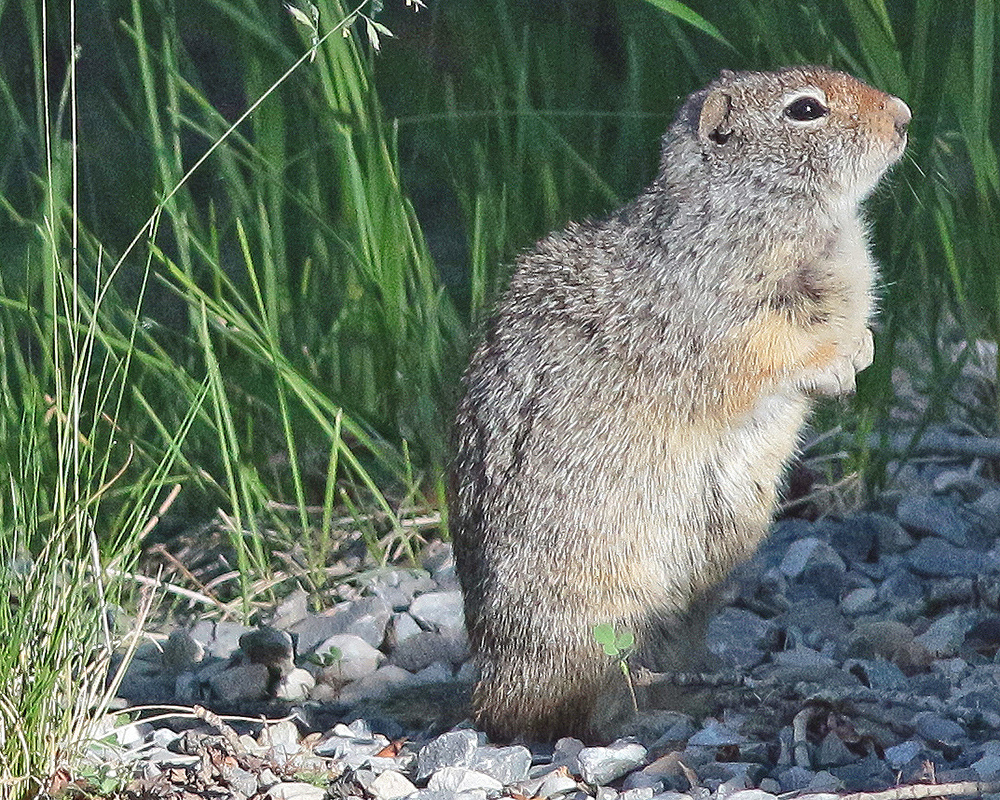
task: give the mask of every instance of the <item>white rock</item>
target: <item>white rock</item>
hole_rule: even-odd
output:
[[[276,689],[276,698],[284,700],[294,702],[306,700],[317,683],[315,679],[307,670],[297,667],[282,679]]]
[[[428,782],[428,788],[434,790],[456,792],[472,791],[479,789],[487,791],[497,791],[503,788],[503,784],[497,780],[483,773],[461,767],[443,767],[432,774]]]
[[[267,796],[273,800],[323,800],[326,794],[325,788],[302,782],[282,782],[270,787],[267,792]]]
[[[415,792],[417,787],[405,777],[396,771],[388,770],[381,773],[368,787],[368,791],[378,800],[397,800]]]
[[[581,776],[587,783],[594,785],[605,785],[643,764],[647,754],[646,748],[635,742],[620,740],[607,747],[586,747],[581,750],[578,757]]]
[[[265,725],[258,737],[258,744],[263,747],[279,748],[287,754],[295,753],[300,749],[298,729],[292,720],[282,720],[273,724]]]
[[[447,592],[430,592],[417,596],[413,601],[409,610],[411,615],[420,623],[426,627],[437,630],[463,628],[465,623],[462,593],[457,590]]]
[[[328,683],[354,681],[374,673],[386,658],[383,654],[364,640],[352,634],[338,634],[329,638],[317,648],[317,652],[323,653],[328,652],[334,648],[340,653],[340,657],[336,662],[321,670],[321,680]]]
[[[550,797],[569,794],[577,791],[579,787],[576,781],[563,769],[559,769],[552,772],[544,778],[537,790],[537,795],[541,797]]]

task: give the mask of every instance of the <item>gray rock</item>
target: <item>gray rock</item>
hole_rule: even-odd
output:
[[[433,540],[426,545],[421,555],[422,566],[432,575],[443,569],[447,568],[454,565],[454,561],[453,550],[451,544],[440,540]]]
[[[714,719],[708,719],[703,728],[688,739],[688,746],[698,746],[717,747],[727,745],[736,745],[746,743],[749,739]]]
[[[595,791],[595,800],[617,800],[619,793],[613,787],[605,786],[598,786]]]
[[[851,763],[836,767],[831,767],[829,771],[838,779],[847,791],[857,791],[870,789],[876,786],[886,786],[893,785],[896,781],[896,777],[893,772],[874,752]]]
[[[925,632],[914,639],[923,646],[933,655],[939,657],[951,656],[955,655],[963,644],[967,633],[980,619],[979,614],[973,611],[964,610],[953,612],[935,620]]]
[[[354,681],[370,675],[375,672],[385,659],[384,655],[363,639],[353,634],[338,634],[330,637],[317,648],[317,652],[322,653],[340,652],[336,662],[320,669],[319,680],[332,684]]]
[[[409,612],[421,625],[428,629],[435,630],[453,629],[458,630],[464,628],[464,609],[461,591],[448,591],[446,592],[430,592],[417,596],[411,604]]]
[[[1000,488],[985,491],[971,506],[969,510],[975,519],[983,534],[987,537],[993,537],[1000,536]]]
[[[840,608],[843,613],[853,616],[866,613],[871,613],[877,606],[877,598],[878,594],[875,588],[866,586],[857,588],[848,592],[840,601]]]
[[[284,720],[264,726],[258,738],[258,744],[268,749],[272,758],[279,764],[283,764],[300,751],[299,736],[298,730],[293,720]]]
[[[482,790],[488,792],[501,790],[503,786],[500,782],[486,774],[465,767],[445,766],[435,771],[430,777],[427,789],[439,791],[460,792]]]
[[[242,663],[230,667],[211,676],[208,682],[213,698],[224,703],[234,703],[238,701],[256,701],[265,699],[268,695],[270,677],[267,665],[256,663]]]
[[[959,515],[953,502],[945,498],[935,496],[911,495],[903,498],[898,505],[896,515],[901,525],[909,531],[919,536],[932,536],[939,537],[955,545],[962,547],[968,544],[967,525]]]
[[[836,733],[831,731],[824,737],[816,751],[815,758],[816,766],[827,768],[849,764],[858,760],[859,756],[850,751]]]
[[[478,669],[474,661],[470,659],[462,664],[456,674],[455,679],[457,683],[472,684],[478,679]]]
[[[223,659],[227,659],[239,649],[239,642],[241,637],[254,629],[234,622],[221,622],[203,621],[196,624],[190,631],[191,637],[205,646],[205,654],[210,657]]]
[[[392,622],[392,632],[397,650],[401,643],[422,632],[422,630],[418,624],[409,613],[403,612],[394,615]]]
[[[924,588],[922,582],[914,576],[913,572],[907,569],[894,569],[884,579],[878,589],[878,599],[894,607],[903,606],[913,606],[922,605],[924,597]]]
[[[934,577],[972,577],[982,570],[983,558],[981,554],[957,547],[938,537],[928,537],[920,541],[916,547],[907,554],[907,561],[911,570],[919,575]]]
[[[906,676],[899,667],[883,658],[876,658],[868,660],[860,660],[849,666],[849,671],[862,679],[863,683],[873,689],[883,691],[896,691],[905,692],[910,688],[909,681]]]
[[[1000,775],[1000,754],[994,753],[990,754],[986,754],[970,765],[976,772],[980,780],[996,780]]]
[[[708,787],[715,787],[715,793],[717,797],[723,798],[750,787],[753,783],[748,774],[749,770],[747,764],[736,762],[727,762],[711,761],[698,767],[697,773],[702,784]],[[754,765],[754,771],[759,773],[762,768],[758,765]]]
[[[470,764],[471,769],[484,773],[495,779],[505,786],[520,782],[527,778],[532,761],[531,752],[524,746],[495,747],[487,746],[481,746],[476,751]]]
[[[877,513],[863,513],[851,517],[852,524],[861,524],[872,529],[875,538],[876,552],[880,555],[902,553],[914,546],[914,540],[900,524],[897,520],[885,515]]]
[[[920,712],[915,717],[916,733],[923,738],[936,749],[958,747],[967,741],[967,736],[964,728],[957,723],[939,716],[932,712]]]
[[[570,737],[564,737],[557,741],[554,748],[552,758],[552,766],[557,767],[562,766],[566,767],[571,774],[579,774],[580,770],[579,759],[579,755],[584,747],[583,742],[577,739]]]
[[[316,653],[319,645],[331,636],[345,632],[341,620],[336,619],[332,612],[328,613],[310,613],[302,620],[295,624],[289,629],[297,638],[297,651],[303,654],[309,654]]]
[[[823,770],[818,772],[814,775],[807,788],[809,794],[803,795],[815,797],[818,795],[824,795],[830,800],[835,800],[843,788],[843,782],[834,775],[827,771]]]
[[[193,638],[188,630],[182,629],[175,629],[170,634],[163,647],[162,658],[162,665],[164,670],[173,675],[193,669],[205,656],[205,646]]]
[[[385,569],[375,574],[368,582],[368,587],[375,595],[379,597],[394,611],[404,611],[411,603],[416,593],[421,592],[428,592],[437,589],[437,584],[428,573],[422,570]]]
[[[435,571],[433,576],[439,590],[442,591],[461,591],[461,586],[458,578],[455,564],[452,562]]]
[[[444,661],[456,664],[463,662],[469,657],[468,642],[464,629],[446,629],[442,632],[432,631],[422,631],[398,644],[391,656],[390,662],[412,672],[416,672],[437,661]]]
[[[972,471],[968,469],[944,469],[933,478],[932,485],[933,490],[936,495],[954,495],[956,500],[965,501],[971,501],[980,496],[987,486],[986,482]]]
[[[836,666],[833,659],[813,649],[801,645],[792,649],[772,654],[772,659],[775,664],[785,667],[807,668],[814,669],[826,669]]]
[[[417,791],[413,783],[396,771],[388,770],[382,772],[368,785],[367,790],[377,800],[399,800]]]
[[[356,735],[345,726],[338,725],[332,732],[314,746],[314,751],[317,755],[345,760],[356,757],[366,759],[381,751],[389,742],[382,737],[376,738]]]
[[[540,783],[535,793],[535,796],[546,798],[552,798],[563,797],[569,794],[574,793],[578,790],[579,786],[576,780],[575,780],[563,770],[556,770],[549,773]]]
[[[778,776],[778,780],[780,784],[782,792],[799,792],[809,787],[815,776],[814,772],[801,766],[796,765],[781,771]]]
[[[270,767],[264,767],[260,772],[258,776],[258,780],[261,787],[270,787],[281,782],[277,776]]]
[[[761,646],[772,626],[766,620],[745,609],[726,607],[711,619],[706,636],[706,647],[726,667],[742,671],[751,669],[763,660],[765,652]]]
[[[417,764],[417,780],[424,780],[436,771],[445,767],[468,767],[472,763],[480,744],[478,734],[471,730],[455,730],[441,735],[424,745],[418,753]]]
[[[194,766],[200,763],[200,756],[177,753],[160,747],[154,747],[145,752],[144,758],[161,768],[184,768]]]
[[[355,755],[348,756],[342,759],[343,765],[351,769],[367,769],[376,775],[386,771],[393,771],[401,773],[411,774],[416,761],[416,755],[412,753],[394,757],[376,756],[371,755],[367,756]]]
[[[454,792],[441,790],[421,789],[414,794],[410,796],[411,800],[487,800],[487,793],[485,790],[473,790],[461,792]]]
[[[383,696],[391,691],[415,685],[415,675],[393,665],[383,665],[374,672],[346,686],[339,692],[338,699],[345,703],[351,703],[368,698],[373,698]]]
[[[239,640],[240,649],[249,662],[257,664],[263,664],[283,675],[290,671],[294,666],[294,646],[293,641],[289,633],[267,626],[261,626],[242,635]]]
[[[651,789],[653,794],[661,793],[666,787],[667,782],[663,777],[645,772],[646,768],[627,774],[622,783],[622,791],[625,792],[634,789]]]
[[[642,765],[646,758],[647,749],[638,743],[620,740],[606,747],[583,747],[578,756],[581,777],[587,783],[593,785],[605,785]]]
[[[898,770],[904,767],[916,758],[923,752],[924,746],[919,742],[910,739],[910,740],[885,748],[885,759],[892,768]]]
[[[938,580],[931,583],[928,601],[930,607],[935,608],[955,607],[972,604],[976,598],[976,592],[973,579],[969,578],[954,578],[943,580]]]
[[[224,777],[230,788],[235,791],[246,797],[250,797],[258,793],[259,787],[258,781],[255,774],[238,766],[233,765],[225,768],[223,772]]]
[[[832,547],[820,539],[813,536],[809,536],[792,542],[779,565],[780,571],[787,577],[793,579],[801,577],[807,568],[816,568],[842,574],[846,569],[844,562]]]
[[[166,748],[181,737],[181,734],[168,728],[156,728],[151,734],[150,741],[155,747]]]
[[[686,742],[694,734],[697,729],[691,717],[676,711],[659,710],[642,712],[629,724],[626,730],[627,734],[644,744],[653,743],[650,750],[660,750],[672,743]]]
[[[346,634],[357,636],[374,648],[380,647],[385,637],[386,628],[392,615],[390,606],[381,597],[373,596],[337,604],[332,613],[319,615],[310,615],[291,628],[298,636],[300,650],[305,653],[315,652],[321,653],[324,642],[332,636]]]
[[[271,616],[267,623],[272,627],[286,630],[305,619],[308,614],[308,606],[309,594],[303,588],[297,588],[284,599]]]
[[[875,525],[869,524],[868,515],[857,515],[843,520],[833,528],[830,538],[830,544],[842,558],[849,562],[855,563],[868,561],[872,555],[878,552],[878,544]]]
[[[414,684],[424,684],[448,682],[453,679],[453,671],[451,665],[440,661],[436,661],[413,675]]]

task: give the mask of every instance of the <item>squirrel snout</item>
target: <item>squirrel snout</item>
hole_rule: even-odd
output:
[[[907,126],[912,119],[912,115],[910,109],[907,104],[898,97],[891,96],[887,104],[887,110],[892,114],[895,129],[898,135],[902,136],[905,134]]]

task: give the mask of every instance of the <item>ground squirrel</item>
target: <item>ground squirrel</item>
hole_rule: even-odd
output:
[[[625,689],[622,675],[594,639],[593,626],[605,622],[636,634],[636,662],[657,669],[687,669],[706,618],[696,600],[759,542],[769,525],[780,479],[815,396],[852,391],[856,373],[872,361],[873,266],[858,205],[904,150],[910,111],[903,101],[825,67],[796,67],[769,73],[727,72],[688,99],[666,133],[658,176],[638,199],[603,221],[575,225],[547,237],[521,258],[465,376],[465,395],[457,415],[451,489],[451,524],[470,637],[481,674],[474,692],[474,719],[494,740],[544,740],[566,735],[600,739],[606,727],[608,693]]]

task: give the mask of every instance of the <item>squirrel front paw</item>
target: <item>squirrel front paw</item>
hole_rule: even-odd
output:
[[[874,344],[872,332],[865,327],[863,334],[853,341],[855,346],[851,353],[838,353],[833,360],[821,367],[817,367],[806,370],[799,374],[796,381],[798,388],[805,393],[817,396],[839,396],[852,393],[856,390],[855,375],[872,363],[874,355]]]

